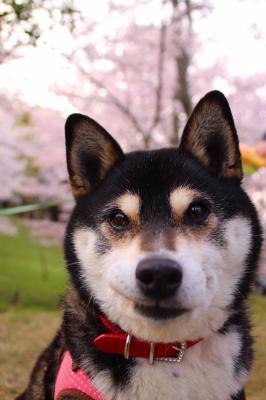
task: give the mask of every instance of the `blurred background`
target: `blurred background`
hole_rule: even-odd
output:
[[[194,105],[205,93],[213,89],[221,90],[229,100],[239,134],[245,174],[244,185],[259,210],[264,231],[266,228],[266,0],[233,0],[229,2],[213,0],[67,0],[1,0],[0,6],[0,282],[0,399],[12,399],[25,385],[29,371],[38,351],[54,333],[59,323],[58,306],[67,282],[63,264],[62,243],[65,225],[73,205],[66,174],[64,140],[64,120],[72,112],[85,113],[99,122],[120,142],[124,150],[145,149],[178,144],[185,123]],[[266,325],[265,305],[266,281],[266,251],[264,246],[257,283],[251,303],[255,333],[258,337],[256,367],[248,387],[250,400],[265,399]]]

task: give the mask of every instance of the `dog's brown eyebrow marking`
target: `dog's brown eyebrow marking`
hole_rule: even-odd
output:
[[[116,204],[119,209],[132,220],[136,222],[140,222],[140,209],[141,203],[140,198],[137,194],[131,193],[128,192],[119,197],[116,201]]]
[[[193,200],[199,196],[199,194],[187,187],[181,187],[174,189],[170,194],[169,199],[172,210],[174,217],[179,218],[181,218],[188,207],[192,202]]]

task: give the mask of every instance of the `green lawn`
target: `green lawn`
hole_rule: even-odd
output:
[[[56,247],[43,247],[33,242],[30,238],[25,228],[20,228],[18,236],[6,236],[0,235],[0,309],[4,309],[12,304],[48,309],[55,309],[59,302],[61,293],[65,291],[66,277],[63,260],[63,250]]]
[[[21,229],[18,236],[12,237],[0,236],[0,400],[12,400],[26,385],[33,364],[38,354],[54,335],[60,323],[60,313],[58,309],[59,299],[65,288],[66,280],[61,249],[54,247],[41,247],[35,244],[29,237],[25,229]],[[252,295],[251,302],[252,320],[254,325],[253,333],[256,338],[256,360],[247,389],[248,393],[248,400],[265,400],[266,352],[266,297]]]

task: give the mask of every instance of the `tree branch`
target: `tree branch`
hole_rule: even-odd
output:
[[[118,97],[114,95],[110,89],[101,81],[95,78],[90,74],[89,79],[91,83],[99,89],[103,89],[106,93],[109,99],[109,103],[116,107],[128,120],[132,125],[138,133],[142,135],[142,138],[145,148],[149,147],[150,138],[149,132],[144,129],[139,122],[139,121],[130,108],[130,106],[126,105],[126,102],[121,101]],[[83,76],[88,76],[88,72],[78,63],[76,67]],[[71,63],[73,59],[69,56],[67,58]],[[105,100],[99,99],[103,102]],[[82,97],[78,96],[74,95],[76,97]]]
[[[166,38],[166,25],[162,22],[160,30],[159,49],[158,57],[157,80],[157,86],[155,90],[155,107],[153,120],[150,127],[149,131],[152,132],[160,121],[162,106],[162,100],[163,82],[164,72],[165,60]]]

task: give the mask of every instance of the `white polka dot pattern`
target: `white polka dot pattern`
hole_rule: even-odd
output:
[[[70,354],[68,351],[64,353],[63,358],[57,376],[55,388],[54,400],[58,400],[61,392],[67,390],[75,389],[80,391],[88,395],[94,400],[106,400],[98,391],[92,383],[89,377],[84,373],[82,369],[76,371],[72,371],[72,359]]]

